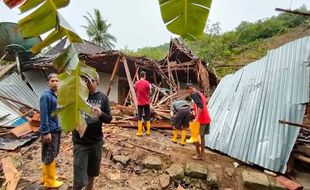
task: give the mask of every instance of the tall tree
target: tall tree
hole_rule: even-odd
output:
[[[107,24],[107,21],[103,19],[99,10],[98,9],[94,9],[94,16],[92,16],[88,11],[86,16],[83,17],[87,20],[87,26],[81,26],[85,28],[88,35],[91,41],[95,43],[97,45],[107,50],[111,50],[115,47],[114,43],[117,41],[115,37],[109,33],[108,34],[108,30],[111,25],[112,24]]]

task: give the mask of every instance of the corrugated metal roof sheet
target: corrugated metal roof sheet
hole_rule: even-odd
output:
[[[48,86],[47,85],[47,81],[44,74],[42,70],[30,70],[23,73],[26,79],[29,83],[35,93],[38,97],[40,97],[44,91],[45,90],[46,90]]]
[[[27,85],[21,78],[17,73],[14,73],[0,81],[0,94],[3,96],[11,98],[15,100],[18,100],[28,105],[36,108],[39,109],[39,101],[38,97]]]
[[[0,126],[4,126],[2,125],[9,126],[14,126],[14,123],[18,120],[14,120],[20,116],[18,113],[4,103],[5,102],[0,101],[0,117],[5,117],[3,116],[9,115],[5,118],[6,119],[0,120]]]
[[[300,129],[298,128],[278,123],[280,119],[302,124],[302,122],[306,107],[304,103],[309,102],[309,66],[310,44],[310,37],[306,37],[301,39],[291,42],[268,52],[266,56],[259,60],[248,65],[231,75],[226,76],[221,82],[212,96],[208,105],[212,119],[210,131],[210,134],[206,136],[206,146],[218,150],[247,163],[256,164],[273,171],[279,171],[283,173],[286,171],[286,165]]]
[[[25,135],[22,137],[14,137],[13,135],[8,137],[4,136],[1,136],[0,139],[0,149],[7,150],[13,150],[17,149],[17,148],[22,146],[28,142],[33,141],[31,140],[35,139],[39,137],[39,134],[37,133],[33,133]]]
[[[78,54],[92,54],[101,53],[105,51],[104,48],[101,47],[93,43],[83,39],[84,43],[74,43],[73,45]],[[54,55],[58,54],[65,48],[67,43],[68,43],[68,39],[66,38],[64,38],[64,39],[50,49],[46,54],[47,55]]]

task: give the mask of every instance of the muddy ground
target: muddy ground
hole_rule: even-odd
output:
[[[103,159],[102,159],[100,176],[95,179],[95,189],[111,189],[116,190],[131,189],[176,189],[179,184],[186,189],[217,189],[207,185],[201,180],[189,178],[185,180],[170,180],[170,184],[165,188],[161,184],[159,179],[161,175],[166,174],[165,170],[175,163],[184,167],[187,163],[192,162],[204,165],[207,169],[209,174],[216,174],[219,189],[231,188],[237,190],[242,190],[243,188],[241,173],[244,169],[254,170],[240,162],[227,156],[206,149],[206,161],[196,161],[191,158],[195,153],[195,147],[189,144],[184,146],[170,142],[170,131],[152,131],[151,136],[135,137],[135,129],[127,129],[114,126],[105,126],[105,143],[103,147]],[[39,180],[41,175],[40,146],[40,139],[13,152],[4,151],[0,150],[0,159],[8,156],[12,157],[17,168],[22,174],[17,189],[42,189]],[[60,189],[71,189],[72,185],[72,143],[70,134],[63,134],[62,140],[61,151],[57,160],[58,177],[66,184]],[[144,169],[142,163],[145,158],[150,155],[159,156],[162,162],[162,167],[160,170],[150,169]],[[122,164],[113,160],[114,155],[130,156],[130,161],[126,164]],[[136,144],[147,148],[156,150],[166,154],[156,153],[136,146]],[[1,170],[0,183],[4,181],[4,176]],[[241,165],[235,167],[233,162],[237,162]]]

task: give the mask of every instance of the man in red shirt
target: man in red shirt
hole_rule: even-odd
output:
[[[135,88],[137,97],[138,105],[138,130],[136,134],[138,136],[142,136],[143,126],[142,128],[143,111],[145,115],[144,119],[146,122],[147,131],[146,132],[147,135],[150,135],[150,130],[151,126],[150,119],[150,93],[151,87],[150,83],[146,80],[146,73],[143,71],[141,71],[140,74],[140,80],[138,80],[135,84]]]
[[[191,94],[191,98],[193,99],[194,103],[194,109],[195,121],[198,121],[200,125],[200,135],[201,143],[197,142],[195,143],[197,154],[196,156],[192,157],[193,159],[200,160],[204,160],[205,158],[205,151],[204,153],[205,145],[205,134],[209,134],[210,128],[210,124],[211,120],[207,107],[207,101],[204,95],[196,89],[191,83],[187,84],[187,89]]]

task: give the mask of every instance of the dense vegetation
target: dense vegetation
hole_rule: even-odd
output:
[[[126,48],[121,50],[124,53],[128,55],[135,56],[139,56],[137,57],[144,56],[149,57],[155,59],[155,60],[159,60],[163,59],[166,55],[169,49],[169,43],[165,43],[165,44],[155,47],[148,47],[140,48],[136,51],[130,50]]]
[[[186,45],[196,53],[201,58],[211,65],[209,66],[215,67],[218,75],[222,76],[237,69],[237,67],[221,67],[228,64],[231,65],[248,63],[249,61],[257,59],[265,55],[265,54],[270,47],[265,45],[266,42],[273,39],[277,36],[293,31],[297,27],[302,25],[305,26],[309,26],[310,17],[286,13],[282,13],[267,19],[259,20],[254,23],[243,21],[239,25],[235,30],[221,34],[219,23],[214,24],[201,39],[191,42],[186,42]],[[305,6],[303,6],[298,10],[304,12],[309,12]]]
[[[253,23],[244,21],[240,23],[238,27],[233,31],[221,33],[220,23],[216,23],[211,26],[207,27],[206,32],[202,38],[196,41],[185,41],[186,46],[190,48],[196,55],[201,58],[211,66],[215,68],[219,76],[223,76],[238,69],[239,68],[231,65],[242,64],[248,63],[260,58],[265,55],[268,49],[276,47],[266,45],[276,38],[277,37],[287,33],[294,32],[296,28],[301,27],[310,28],[310,17],[286,13],[282,13],[276,16],[266,19],[259,20]],[[147,47],[139,49],[135,51],[126,50],[125,53],[129,53],[130,55],[143,56],[143,55],[154,58],[158,60],[163,58],[168,50],[169,46],[168,43],[157,47]],[[303,12],[309,12],[305,6],[303,6],[297,10]]]

